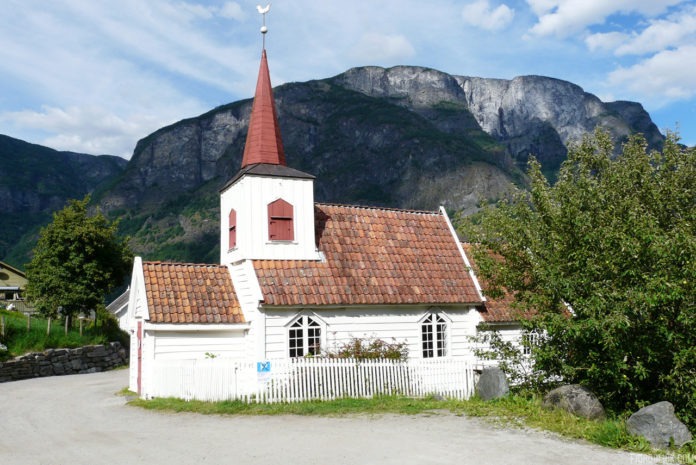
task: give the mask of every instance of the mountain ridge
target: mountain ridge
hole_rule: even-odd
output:
[[[127,161],[119,157],[110,155],[101,155],[97,156],[66,151],[60,151],[0,134],[0,208],[2,219],[2,230],[0,234],[0,256],[5,261],[21,266],[33,244],[30,237],[35,237],[38,227],[50,221],[52,212],[61,209],[69,199],[82,198],[113,178],[125,168]]]
[[[531,153],[537,156],[551,179],[566,156],[565,144],[600,125],[610,130],[618,145],[632,132],[644,132],[651,147],[658,148],[664,139],[640,104],[633,102],[603,102],[575,84],[553,78],[526,76],[505,80],[452,75],[428,68],[400,66],[391,68],[371,67],[354,68],[330,78],[280,85],[273,89],[289,167],[316,175],[315,199],[321,202],[344,203],[431,210],[443,205],[450,211],[475,212],[479,201],[493,201],[527,184],[523,170]],[[122,233],[130,235],[135,251],[147,258],[217,262],[219,208],[218,189],[237,172],[240,166],[252,100],[244,98],[159,129],[139,141],[127,166],[94,189],[93,201],[114,218],[120,218]]]

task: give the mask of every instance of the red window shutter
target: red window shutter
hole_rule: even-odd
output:
[[[294,240],[293,210],[293,206],[282,199],[278,199],[268,205],[269,233],[269,240]]]
[[[230,250],[236,246],[236,212],[233,208],[229,214],[228,224],[229,230],[229,244],[228,246]]]

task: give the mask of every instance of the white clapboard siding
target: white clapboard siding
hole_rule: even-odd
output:
[[[154,355],[156,360],[168,359],[173,360],[200,359],[211,356],[225,358],[244,359],[248,358],[246,340],[242,332],[223,331],[185,332],[169,332],[159,331],[155,340]]]
[[[356,338],[377,338],[389,343],[394,342],[406,342],[411,358],[421,358],[421,326],[419,322],[428,312],[441,312],[448,318],[449,344],[449,354],[456,357],[470,357],[472,353],[468,349],[468,337],[476,334],[476,325],[481,322],[475,309],[464,306],[460,308],[441,310],[426,307],[418,308],[403,308],[395,307],[375,309],[361,308],[318,310],[306,313],[317,319],[322,325],[322,342],[324,350],[334,350]],[[266,357],[270,359],[277,358],[284,358],[288,356],[288,325],[298,314],[294,312],[271,310],[266,312]]]
[[[449,398],[468,399],[474,392],[474,370],[466,360],[448,358],[400,361],[311,358],[266,361],[267,371],[260,370],[257,363],[220,359],[189,360],[176,362],[166,360],[158,362],[155,369],[156,383],[146,397],[174,397],[209,401],[216,400],[243,400],[249,402],[295,402],[313,400],[328,400],[348,397],[361,398],[392,394],[416,397],[438,394]]]

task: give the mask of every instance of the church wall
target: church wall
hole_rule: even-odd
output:
[[[454,357],[472,357],[471,344],[467,337],[476,335],[476,326],[480,321],[480,316],[475,309],[463,306],[440,309],[436,307],[409,307],[385,306],[377,308],[321,309],[266,310],[266,355],[269,360],[288,357],[288,328],[301,313],[314,317],[322,326],[322,348],[332,351],[355,338],[368,339],[378,338],[388,342],[407,342],[410,357],[422,358],[421,339],[421,320],[431,312],[443,314],[448,322],[448,355]]]

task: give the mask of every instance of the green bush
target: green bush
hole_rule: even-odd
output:
[[[352,358],[360,360],[373,359],[406,360],[408,357],[408,349],[405,342],[397,342],[394,340],[390,343],[378,338],[369,338],[363,339],[357,338],[353,338],[348,342],[343,344],[337,349],[333,351],[329,351],[324,355],[330,358]]]

